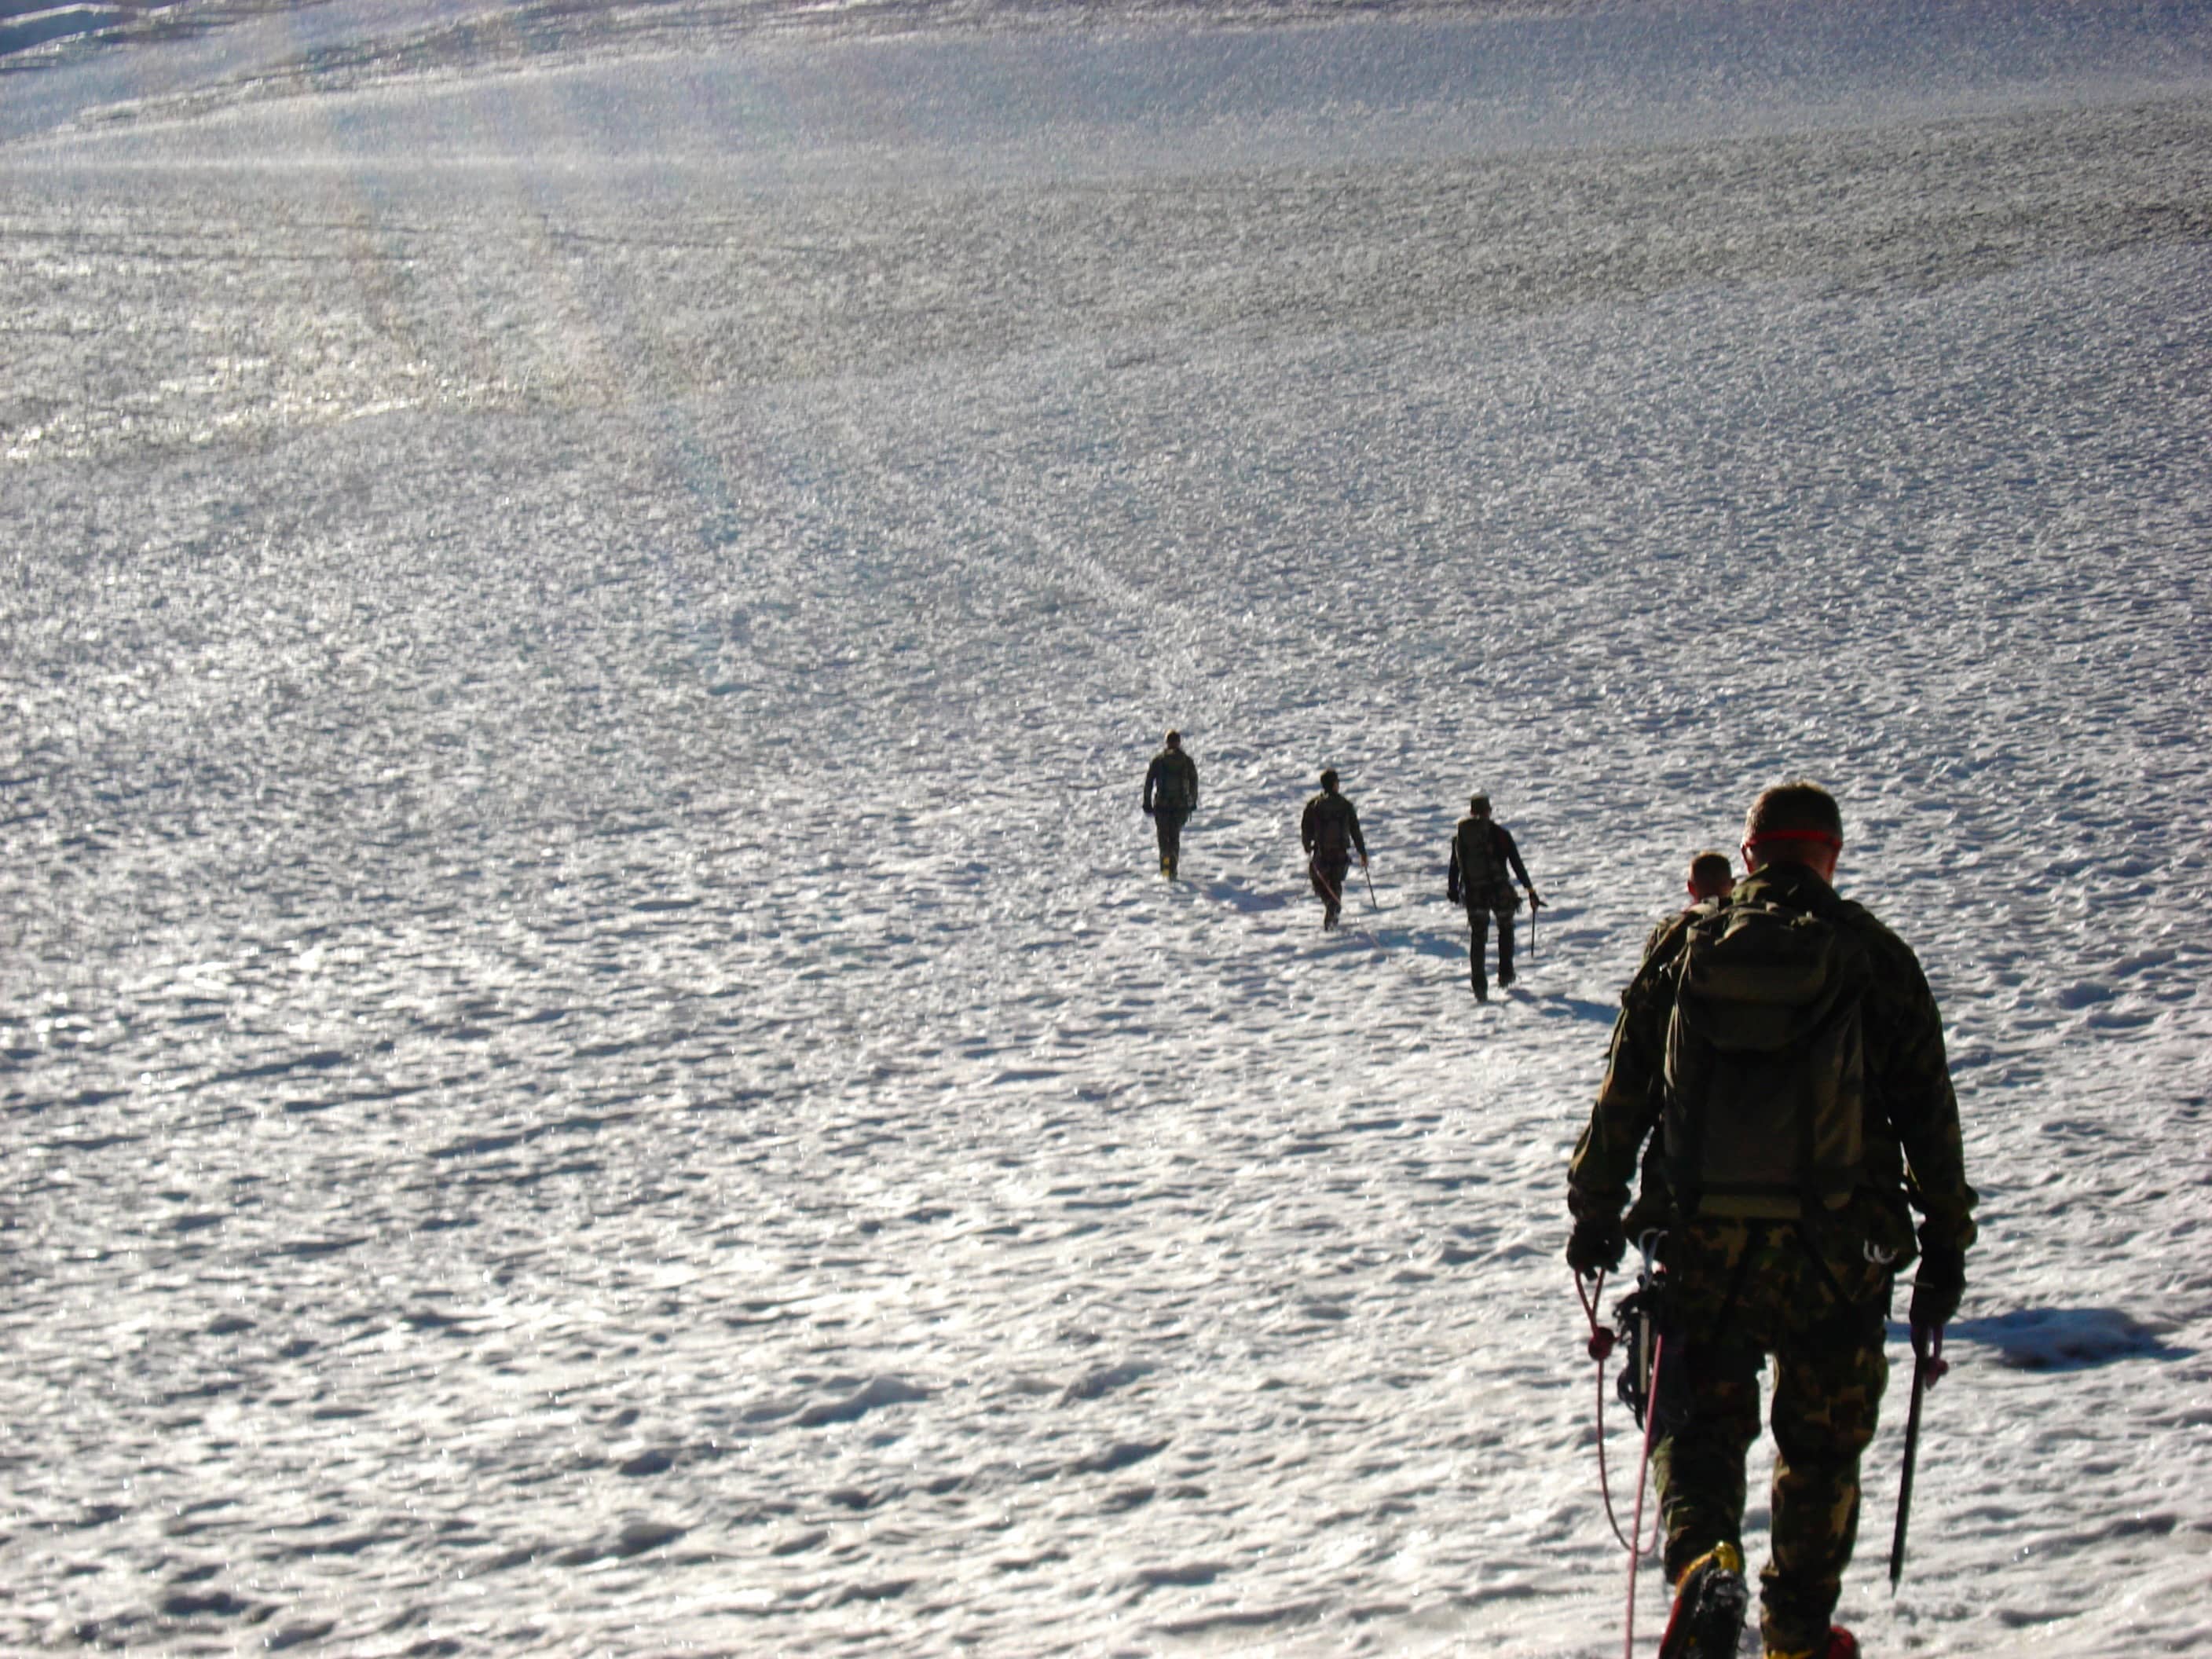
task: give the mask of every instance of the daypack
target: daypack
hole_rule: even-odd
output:
[[[1486,888],[1504,878],[1506,874],[1504,860],[1497,854],[1495,826],[1488,820],[1470,817],[1461,820],[1455,837],[1462,890],[1470,892]]]
[[[1351,829],[1355,815],[1349,801],[1342,796],[1325,793],[1315,798],[1309,806],[1307,822],[1311,827],[1315,854],[1347,854],[1352,847]]]
[[[1755,899],[1715,899],[1698,907],[1684,942],[1664,1060],[1664,1140],[1668,1173],[1680,1217],[1818,1219],[1847,1203],[1859,1182],[1864,1155],[1864,1065],[1861,1011],[1871,973],[1863,948],[1833,922]]]
[[[1508,902],[1517,911],[1520,898],[1509,880],[1509,866],[1500,846],[1501,832],[1493,821],[1469,817],[1460,820],[1454,839],[1459,867],[1460,891],[1468,903],[1488,908],[1495,902]]]
[[[1164,751],[1154,781],[1153,799],[1156,808],[1174,811],[1189,811],[1194,805],[1194,763],[1179,751]]]

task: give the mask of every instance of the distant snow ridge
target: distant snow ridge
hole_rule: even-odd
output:
[[[0,54],[12,53],[63,39],[82,34],[124,20],[127,15],[120,5],[108,3],[66,5],[35,9],[27,6],[0,4]]]
[[[177,27],[189,11],[194,27],[208,27],[258,8],[244,7],[228,0],[221,3],[192,6],[188,0],[91,0],[88,3],[48,4],[43,0],[0,0],[0,57],[110,30],[152,22]]]
[[[638,0],[617,7],[599,0],[528,0],[417,30],[315,48],[281,64],[188,94],[114,106],[100,112],[102,119],[172,118],[252,100],[352,90],[414,77],[483,74],[543,62],[694,52],[768,34],[847,39],[957,33],[1100,30],[1134,27],[1248,27],[1383,16],[1477,16],[1588,9],[1600,0],[857,0],[826,6],[811,0]],[[130,4],[68,6],[64,12],[120,14],[63,31],[72,33],[135,21],[131,14],[164,9]],[[241,6],[221,3],[190,7],[189,25],[204,29],[230,20]],[[272,0],[278,9],[311,0]]]

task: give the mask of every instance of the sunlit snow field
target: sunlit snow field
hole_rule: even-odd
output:
[[[1644,933],[1761,784],[1802,772],[1838,790],[1850,834],[1841,883],[1917,945],[1943,1006],[1984,1226],[1948,1380],[1930,1398],[1904,1587],[1884,1583],[1905,1390],[1893,1388],[1842,1612],[1871,1656],[2212,1654],[2212,13],[2059,3],[1329,8],[447,4],[206,5],[0,58],[0,1652],[1597,1656],[1620,1652],[1626,1568],[1600,1504],[1591,1370],[1563,1248],[1563,1176]],[[1443,872],[1450,826],[1473,787],[1492,793],[1549,902],[1511,996],[1477,1007]],[[1323,764],[1340,769],[1375,854],[1335,937],[1305,893],[1295,818]],[[1170,724],[1184,731],[1206,793],[1175,885],[1154,871],[1142,769]],[[1619,1408],[1607,1415],[1618,1498],[1635,1451]],[[1637,1618],[1648,1650],[1666,1592],[1648,1570]]]

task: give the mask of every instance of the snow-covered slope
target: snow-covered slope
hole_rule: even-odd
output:
[[[1904,1590],[1882,1586],[1902,1394],[1869,1461],[1865,1540],[1843,1607],[1873,1655],[2212,1651],[2206,852],[2212,70],[2196,12],[2027,5],[1417,10],[1317,27],[1206,28],[1203,14],[880,11],[774,26],[745,8],[428,8],[342,1],[67,52],[0,81],[0,995],[7,1147],[0,1648],[347,1653],[1618,1653],[1626,1564],[1605,1528],[1560,1190],[1637,944],[1763,782],[1808,772],[1838,790],[1852,837],[1842,883],[1916,943],[1946,1009],[1985,1236],[1928,1432]],[[1471,787],[1492,792],[1552,903],[1513,997],[1476,1008],[1442,876],[1449,828]],[[1336,938],[1304,896],[1294,817],[1323,763],[1341,769],[1376,856]],[[1186,732],[1206,795],[1174,886],[1154,875],[1138,784],[1167,725]]]

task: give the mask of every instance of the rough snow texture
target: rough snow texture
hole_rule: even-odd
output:
[[[1843,881],[1918,945],[1946,1010],[1985,1234],[1928,1432],[1905,1589],[1882,1587],[1901,1408],[1871,1454],[1864,1541],[1842,1609],[1875,1656],[2212,1651],[2212,1145],[2206,712],[2212,656],[2212,54],[2196,13],[2051,4],[1443,10],[1316,28],[1161,31],[1144,8],[883,37],[866,10],[780,39],[687,9],[333,4],[60,46],[0,84],[0,1002],[7,1140],[0,1648],[175,1653],[1616,1654],[1626,1566],[1598,1507],[1590,1370],[1565,1267],[1561,1181],[1639,939],[1762,782],[1807,772],[1839,790],[1851,832]],[[1473,787],[1492,793],[1550,900],[1522,987],[1478,1010],[1442,878],[1449,827]],[[1341,768],[1376,855],[1338,938],[1318,933],[1294,820],[1322,764]],[[1158,880],[1138,788],[1171,722],[1204,772],[1180,884]]]

